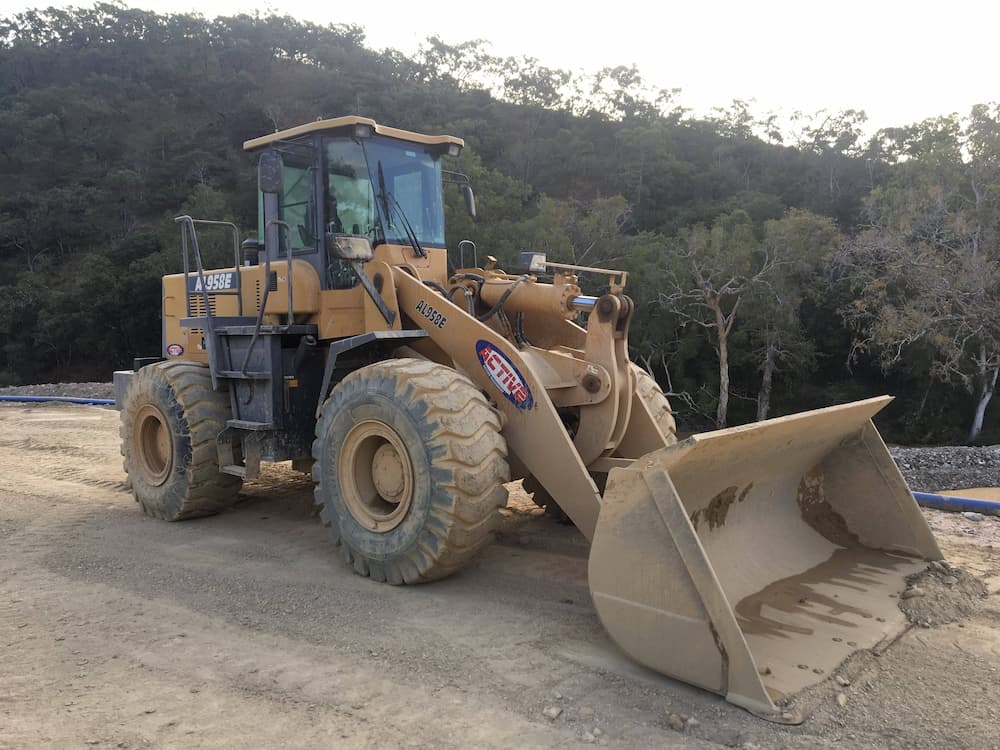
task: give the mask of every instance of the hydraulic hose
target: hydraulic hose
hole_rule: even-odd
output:
[[[437,291],[443,296],[447,298],[448,296],[448,292],[444,286],[437,282],[432,280],[423,281],[424,285]]]
[[[1000,501],[993,501],[920,492],[912,492],[914,497],[920,506],[954,512],[976,512],[988,515],[1000,516]]]
[[[87,398],[77,397],[51,396],[32,396],[0,395],[0,402],[25,402],[29,403],[50,402],[58,402],[91,405],[98,405],[103,406],[116,404],[114,399]]]
[[[529,278],[527,275],[523,275],[513,281],[501,295],[495,304],[486,312],[476,317],[479,321],[484,322],[488,320],[498,313],[502,308],[504,304],[518,286]]]

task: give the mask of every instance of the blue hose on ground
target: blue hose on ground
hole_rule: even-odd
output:
[[[99,405],[103,406],[116,404],[114,399],[85,398],[73,397],[51,396],[32,396],[0,395],[0,402],[25,402],[29,403],[46,402],[59,402],[89,405]]]
[[[914,497],[920,506],[954,512],[976,512],[984,514],[1000,516],[1000,501],[992,501],[919,492],[912,492]]]
[[[913,496],[920,506],[952,512],[978,512],[984,514],[1000,516],[1000,501],[992,501],[920,492],[912,492]],[[114,399],[87,398],[52,396],[30,396],[0,395],[0,402],[25,402],[29,403],[50,402],[58,402],[78,404],[107,406],[116,404]]]

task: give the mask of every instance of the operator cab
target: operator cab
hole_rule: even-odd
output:
[[[360,282],[350,261],[371,259],[371,249],[383,244],[401,246],[418,256],[445,247],[443,180],[460,182],[471,213],[475,208],[467,177],[442,170],[442,155],[459,156],[465,141],[451,136],[428,136],[378,125],[371,119],[352,116],[314,122],[245,142],[244,150],[260,152],[258,236],[265,238],[263,250],[271,260],[286,259],[290,255],[314,265],[325,289],[348,289]]]

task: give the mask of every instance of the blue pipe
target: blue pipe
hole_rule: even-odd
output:
[[[90,405],[114,405],[115,401],[111,399],[87,398],[52,396],[30,396],[0,395],[0,402],[26,402],[30,403],[43,402],[59,402]]]
[[[952,512],[978,512],[983,514],[1000,516],[1000,501],[991,501],[921,492],[912,492],[914,498],[920,506]],[[115,400],[111,399],[47,396],[22,396],[0,395],[0,402],[25,402],[29,403],[58,402],[77,404],[106,406],[115,404]]]
[[[956,512],[978,512],[983,514],[1000,516],[1000,501],[992,501],[919,492],[912,492],[914,497],[919,505],[940,510]]]

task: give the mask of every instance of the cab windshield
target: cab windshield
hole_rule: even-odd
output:
[[[375,246],[382,242],[406,245],[412,244],[407,236],[409,227],[420,246],[444,247],[444,221],[440,162],[419,145],[376,136],[368,139],[324,138],[324,153],[326,176],[326,232],[367,235]]]

